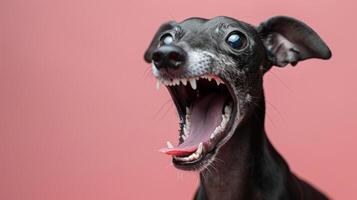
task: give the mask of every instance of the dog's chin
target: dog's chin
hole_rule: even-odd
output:
[[[216,75],[212,75],[206,74],[206,75],[194,77],[187,79],[180,79],[160,80],[160,82],[166,86],[176,106],[180,119],[179,142],[175,147],[171,142],[167,142],[167,148],[161,149],[161,152],[172,156],[172,161],[175,167],[182,170],[198,171],[202,170],[212,163],[219,149],[227,142],[234,132],[234,127],[238,126],[239,118],[239,108],[237,99],[232,86],[223,79]]]

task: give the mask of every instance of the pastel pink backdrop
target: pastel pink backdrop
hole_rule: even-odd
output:
[[[190,16],[213,17],[219,15],[228,15],[256,25],[274,15],[288,15],[300,19],[313,27],[331,48],[333,55],[330,61],[312,60],[299,63],[295,68],[274,69],[264,77],[267,97],[267,120],[266,125],[269,137],[289,163],[293,171],[318,187],[334,199],[354,199],[357,194],[356,180],[357,158],[356,154],[357,120],[356,37],[356,3],[352,1],[320,0],[309,1],[207,0],[157,1],[83,0],[41,1],[1,0],[0,5],[0,200],[52,200],[177,199],[191,199],[198,183],[197,174],[178,171],[172,167],[168,156],[160,154],[157,150],[165,144],[166,140],[176,141],[178,128],[174,106],[165,90],[155,91],[155,81],[149,72],[149,65],[143,62],[143,53],[156,30],[162,22],[170,20],[182,20]]]

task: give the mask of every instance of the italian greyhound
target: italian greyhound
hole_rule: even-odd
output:
[[[171,155],[173,164],[177,169],[198,171],[200,175],[200,185],[193,199],[228,200],[244,199],[285,200],[319,200],[328,198],[312,186],[299,178],[290,171],[287,163],[272,145],[267,136],[264,128],[265,110],[265,101],[263,87],[263,75],[274,66],[283,67],[289,64],[294,66],[300,61],[311,58],[328,59],[332,56],[327,46],[317,33],[304,23],[291,17],[279,16],[271,18],[256,27],[242,21],[227,17],[221,16],[210,19],[196,18],[189,18],[179,23],[172,21],[163,24],[156,33],[144,56],[145,60],[152,65],[153,74],[157,80],[157,89],[163,84],[167,88],[177,109],[179,117],[179,137],[177,146],[167,141],[167,147],[160,150],[166,154]]]

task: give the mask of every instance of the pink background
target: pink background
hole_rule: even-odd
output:
[[[198,183],[196,174],[179,171],[171,166],[169,157],[161,154],[156,150],[165,145],[166,140],[176,141],[178,128],[174,106],[165,90],[156,91],[154,78],[150,75],[149,66],[142,59],[144,51],[159,25],[168,20],[181,20],[190,16],[213,17],[219,15],[227,15],[255,24],[275,15],[288,15],[301,19],[313,27],[332,49],[333,57],[330,61],[311,60],[301,63],[295,68],[273,69],[265,78],[265,87],[267,95],[267,131],[273,143],[289,162],[292,170],[320,188],[335,199],[355,199],[357,192],[356,176],[357,164],[356,148],[357,130],[357,87],[356,46],[357,42],[356,5],[353,1],[321,0],[298,1],[218,0],[147,1],[131,0],[127,2],[116,0],[63,0],[59,1],[37,0],[0,0],[0,200],[64,200],[165,199],[178,200],[191,198]]]

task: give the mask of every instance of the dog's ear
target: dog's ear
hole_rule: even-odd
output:
[[[161,25],[156,33],[144,55],[144,58],[146,62],[151,63],[152,61],[152,52],[158,47],[159,41],[159,37],[161,36],[162,32],[172,29],[176,23],[177,22],[171,21],[166,23],[165,23]]]
[[[315,31],[304,23],[295,19],[289,17],[281,16],[270,18],[270,19],[260,24],[257,30],[261,36],[268,52],[268,56],[271,64],[276,66],[283,67],[290,63],[290,64],[294,66],[300,61],[311,58],[329,59],[331,57],[331,53],[328,47]]]

